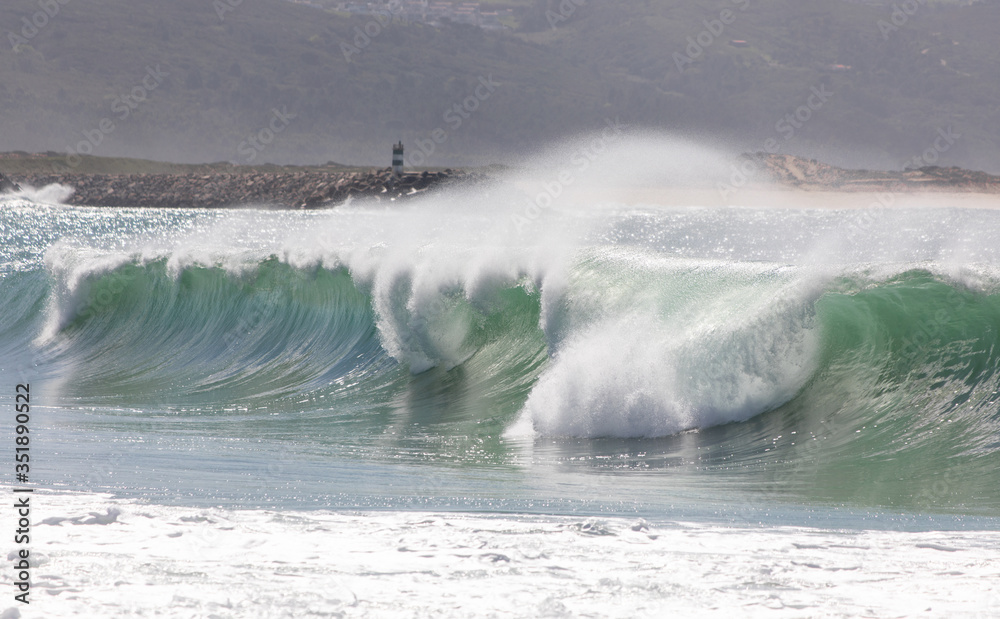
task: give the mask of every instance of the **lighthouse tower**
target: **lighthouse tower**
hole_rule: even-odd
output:
[[[404,157],[404,147],[401,141],[393,146],[392,170],[395,175],[403,175]]]

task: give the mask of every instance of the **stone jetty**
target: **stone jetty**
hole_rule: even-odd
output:
[[[351,198],[393,202],[406,199],[436,187],[477,179],[473,173],[449,169],[437,172],[424,172],[395,175],[388,168],[357,172],[291,171],[245,171],[178,174],[112,174],[34,173],[18,175],[17,179],[21,184],[36,187],[57,183],[74,187],[74,192],[66,203],[75,205],[181,208],[214,208],[247,205],[310,209],[336,206]]]
[[[0,174],[0,192],[11,191],[16,191],[20,190],[19,185],[10,180],[2,174]]]

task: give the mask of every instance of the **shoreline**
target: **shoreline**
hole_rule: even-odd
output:
[[[1000,177],[983,172],[954,167],[927,166],[899,171],[885,171],[841,168],[810,159],[790,155],[759,153],[741,155],[741,162],[754,172],[779,186],[807,191],[835,191],[845,193],[926,193],[934,192],[957,193],[1000,194]]]
[[[31,547],[32,597],[51,616],[85,615],[97,606],[105,617],[152,615],[172,605],[191,616],[256,610],[254,616],[295,617],[303,599],[315,610],[329,615],[393,615],[392,609],[406,609],[419,616],[480,617],[509,614],[512,598],[523,608],[543,607],[560,598],[559,607],[582,613],[596,609],[608,616],[640,616],[651,607],[662,613],[682,605],[684,615],[715,615],[719,606],[755,606],[772,614],[775,601],[809,610],[835,607],[847,615],[926,614],[925,607],[948,608],[951,616],[974,617],[998,608],[1000,597],[984,584],[992,576],[990,561],[1000,538],[991,528],[936,529],[842,528],[813,524],[733,523],[665,518],[649,522],[630,513],[581,514],[469,512],[459,510],[234,508],[149,502],[97,492],[71,492],[43,489],[35,495],[39,538]],[[505,593],[478,599],[474,613],[461,603],[470,587],[482,586],[484,577]],[[392,564],[399,569],[373,571],[372,564]],[[248,546],[263,559],[247,562]],[[14,590],[12,570],[6,585]],[[698,553],[686,550],[696,542]]]
[[[887,191],[824,189],[807,190],[793,187],[753,184],[725,196],[715,188],[625,187],[606,187],[602,189],[570,190],[565,194],[580,204],[623,203],[629,205],[652,205],[709,208],[725,208],[847,210],[894,208],[951,208],[1000,209],[1000,194],[961,191],[945,188],[922,191]]]
[[[74,188],[65,204],[77,206],[161,208],[222,208],[255,205],[289,209],[314,209],[335,207],[354,197],[395,202],[444,186],[487,179],[495,173],[489,168],[409,171],[397,176],[388,168],[349,167],[331,162],[321,166],[240,166],[227,163],[201,164],[172,164],[145,160],[85,157],[76,168],[68,168],[57,154],[0,153],[0,192],[59,184]],[[609,186],[577,192],[581,201],[641,202],[709,206],[752,206],[780,208],[886,208],[905,204],[909,206],[939,206],[942,198],[969,208],[1000,208],[1000,176],[958,168],[927,167],[901,171],[850,170],[791,155],[755,153],[741,155],[734,166],[731,178],[694,187]]]

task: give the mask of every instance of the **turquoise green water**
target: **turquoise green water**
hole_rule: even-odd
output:
[[[892,512],[992,517],[1000,514],[999,298],[993,274],[1000,259],[991,231],[1000,229],[1000,216],[988,211],[937,210],[880,212],[874,220],[851,212],[614,208],[577,214],[554,212],[530,231],[512,230],[495,210],[419,204],[395,212],[362,208],[316,213],[277,211],[116,211],[42,206],[8,197],[0,214],[0,346],[3,385],[31,382],[39,453],[36,484],[184,503],[297,507],[428,507],[501,511],[590,512],[752,520],[773,513]]]

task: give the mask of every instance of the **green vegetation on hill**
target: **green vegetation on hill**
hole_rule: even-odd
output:
[[[633,126],[709,135],[731,141],[739,150],[762,150],[770,138],[780,151],[819,155],[838,164],[899,166],[933,147],[938,128],[951,128],[963,137],[936,154],[941,163],[1000,171],[1000,4],[920,3],[914,13],[894,20],[892,4],[863,5],[833,0],[609,0],[576,4],[571,0],[534,0],[518,14],[519,31],[503,33],[456,25],[439,28],[407,23],[378,24],[371,16],[347,17],[280,0],[246,0],[220,17],[211,0],[71,0],[16,53],[9,44],[0,47],[0,150],[92,150],[95,155],[143,157],[179,161],[230,161],[242,164],[338,161],[387,166],[389,145],[402,138],[411,157],[424,145],[426,165],[482,163],[534,149],[545,142],[582,131],[600,130],[607,118],[619,117]],[[2,33],[15,33],[41,9],[36,0],[5,0],[0,7]],[[808,112],[807,122],[781,120],[808,105],[815,87],[833,94]],[[853,163],[846,153],[862,153]]]

